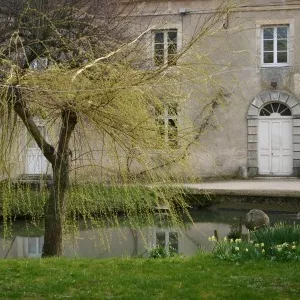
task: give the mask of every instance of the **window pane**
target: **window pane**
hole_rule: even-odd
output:
[[[175,120],[171,119],[169,119],[168,122],[168,138],[169,144],[172,148],[173,147],[177,146],[177,137],[178,133],[177,126]]]
[[[155,43],[164,43],[164,33],[162,32],[159,32],[155,33]]]
[[[165,121],[162,119],[157,119],[158,131],[160,136],[164,137],[165,135]]]
[[[273,33],[274,29],[272,28],[264,28],[263,31],[263,38],[266,39],[273,39]]]
[[[177,31],[169,31],[168,34],[168,43],[172,42],[175,43],[173,42],[177,43]]]
[[[287,109],[281,112],[281,116],[291,116],[291,113],[290,109]]]
[[[170,232],[169,237],[169,246],[170,250],[174,251],[174,252],[178,253],[178,234],[174,232]]]
[[[35,237],[32,237],[28,238],[28,253],[31,254],[38,254],[38,249],[37,238]]]
[[[165,232],[156,232],[156,245],[158,246],[165,247]]]
[[[164,45],[162,44],[155,44],[154,55],[154,57],[155,65],[158,66],[162,65],[164,62]]]
[[[286,51],[287,49],[287,40],[278,40],[277,43],[277,47],[278,51]]]
[[[274,41],[272,40],[264,40],[264,51],[273,51],[273,49]]]
[[[177,48],[177,44],[171,44],[169,45],[168,46],[168,64],[171,65],[175,65],[176,63],[176,58]]]
[[[177,44],[175,43],[173,44],[169,44],[168,47],[168,55],[173,55],[177,53]]]
[[[279,107],[279,103],[272,103],[273,110],[275,113],[278,112]]]
[[[277,55],[277,62],[280,63],[287,63],[287,52],[278,52]]]
[[[270,112],[269,112],[263,108],[260,113],[260,116],[270,116]]]
[[[264,55],[264,63],[273,63],[274,61],[274,56],[273,52],[265,52]]]
[[[287,27],[277,27],[277,37],[278,39],[282,38],[287,39]]]
[[[44,237],[40,237],[38,238],[39,240],[39,254],[43,253],[42,252],[43,247],[44,243]]]
[[[168,106],[168,115],[171,116],[176,116],[177,114],[177,104],[175,103],[169,103]]]

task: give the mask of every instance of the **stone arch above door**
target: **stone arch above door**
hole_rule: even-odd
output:
[[[260,110],[268,103],[276,102],[285,104],[286,106],[290,108],[292,114],[293,140],[293,172],[295,176],[300,176],[300,101],[293,95],[288,92],[284,91],[278,91],[272,90],[270,91],[264,91],[260,93],[252,100],[248,110],[247,117],[247,124],[248,146],[248,172],[249,176],[254,176],[258,175],[258,125]]]

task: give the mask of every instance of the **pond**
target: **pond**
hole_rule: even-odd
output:
[[[91,228],[79,230],[77,234],[66,234],[64,238],[64,256],[69,257],[105,258],[114,257],[147,257],[149,254],[149,250],[158,245],[167,248],[171,246],[176,252],[185,256],[190,256],[195,254],[200,249],[204,251],[211,251],[213,246],[211,242],[208,241],[208,237],[212,236],[216,229],[220,238],[226,237],[230,230],[230,224],[239,222],[240,218],[243,219],[249,209],[241,207],[236,209],[224,207],[216,207],[212,209],[202,210],[190,210],[194,223],[187,221],[184,228],[169,228],[162,225],[158,226],[145,226],[137,230],[126,226],[119,228],[106,228],[99,230],[94,230]],[[32,231],[32,224],[29,231],[29,224],[24,221],[16,221],[12,227],[14,237],[8,240],[0,239],[0,258],[32,258],[41,256],[43,241],[42,231],[39,229]],[[269,216],[271,223],[275,223],[282,222],[300,224],[300,219],[297,219],[295,210],[286,211],[282,210],[275,210],[271,203],[269,208],[264,206],[264,210]],[[243,225],[243,232],[246,233],[246,229]],[[30,236],[27,235],[30,230]]]

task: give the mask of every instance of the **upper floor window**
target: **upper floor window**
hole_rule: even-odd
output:
[[[289,63],[289,26],[285,25],[281,25],[279,26],[270,26],[262,27],[262,66],[287,66]]]
[[[160,66],[164,64],[175,65],[176,63],[177,46],[177,42],[178,36],[177,29],[167,29],[165,30],[158,30],[154,31],[154,62],[156,66]]]

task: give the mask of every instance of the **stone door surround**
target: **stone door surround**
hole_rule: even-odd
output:
[[[258,175],[258,144],[257,146],[258,138],[258,121],[261,108],[268,103],[273,102],[283,103],[289,107],[291,111],[292,115],[293,137],[293,168],[294,176],[300,176],[300,102],[295,96],[290,93],[286,91],[272,90],[268,90],[260,93],[253,99],[249,107],[247,115],[247,127],[248,145],[247,149],[248,155],[248,175],[251,177]]]

